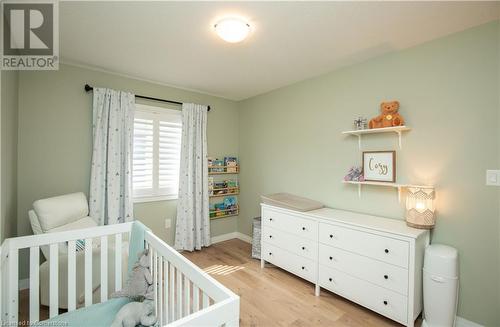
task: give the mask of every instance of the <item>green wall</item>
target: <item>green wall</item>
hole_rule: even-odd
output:
[[[92,94],[84,92],[83,87],[85,83],[97,86],[133,91],[138,94],[187,102],[209,104],[212,109],[208,116],[208,136],[209,154],[215,156],[238,155],[238,113],[235,102],[216,97],[169,87],[98,71],[61,64],[59,71],[24,71],[19,74],[19,119],[18,202],[17,227],[19,236],[32,233],[27,214],[33,202],[38,199],[73,192],[82,191],[88,194],[92,143],[91,125],[92,103]],[[135,205],[135,215],[163,239],[169,243],[173,243],[176,211],[176,201],[139,203]],[[237,216],[212,221],[211,227],[213,236],[236,231]],[[164,227],[165,218],[172,218],[172,228],[167,231]],[[162,105],[156,102],[148,102],[151,104]]]
[[[404,134],[402,151],[397,148],[397,138],[391,134],[365,137],[363,141],[364,149],[380,150],[397,149],[397,181],[437,185],[438,220],[432,236],[432,242],[448,244],[458,248],[460,255],[460,275],[461,281],[459,315],[467,319],[490,326],[500,326],[498,286],[500,282],[499,259],[499,201],[497,188],[485,186],[485,170],[498,168],[500,163],[499,124],[499,86],[498,21],[409,49],[389,54],[315,78],[298,83],[240,102],[240,149],[242,194],[240,200],[242,209],[237,231],[251,235],[251,218],[259,215],[259,195],[277,192],[289,192],[321,201],[328,206],[399,219],[404,218],[404,203],[398,203],[397,193],[393,188],[365,187],[359,199],[356,186],[342,184],[341,180],[351,165],[360,165],[361,154],[355,137],[343,136],[340,131],[352,129],[352,121],[359,116],[372,117],[378,114],[380,101],[394,99],[401,101],[401,112],[412,130]]]
[[[1,139],[0,148],[1,154],[0,205],[0,242],[4,239],[16,235],[17,187],[17,143],[18,101],[18,72],[14,71],[1,71],[1,109],[0,114],[1,128]]]

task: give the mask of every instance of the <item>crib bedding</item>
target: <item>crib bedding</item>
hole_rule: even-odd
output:
[[[34,326],[57,326],[80,327],[110,327],[116,315],[123,306],[131,301],[127,298],[115,298],[98,304],[96,304],[69,312],[61,314],[53,318],[39,322]]]

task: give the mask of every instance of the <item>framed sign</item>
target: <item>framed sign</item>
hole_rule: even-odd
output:
[[[362,162],[364,178],[365,181],[390,182],[394,183],[396,180],[396,151],[365,151],[362,155]]]

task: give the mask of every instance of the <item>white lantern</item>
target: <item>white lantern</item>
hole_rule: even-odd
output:
[[[435,192],[434,188],[423,188],[409,187],[406,202],[406,221],[408,226],[421,229],[432,229],[435,224],[435,210],[434,206]]]

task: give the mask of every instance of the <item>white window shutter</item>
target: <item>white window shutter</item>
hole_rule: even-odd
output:
[[[153,134],[153,120],[149,119],[141,119],[136,117],[134,121],[133,170],[133,187],[135,195],[146,194],[151,193],[153,189],[153,141],[154,143]]]
[[[133,182],[134,196],[136,199],[145,198],[176,198],[178,193],[179,170],[182,128],[181,115],[180,111],[141,105],[137,105],[137,108],[134,121],[134,143],[133,166]]]

